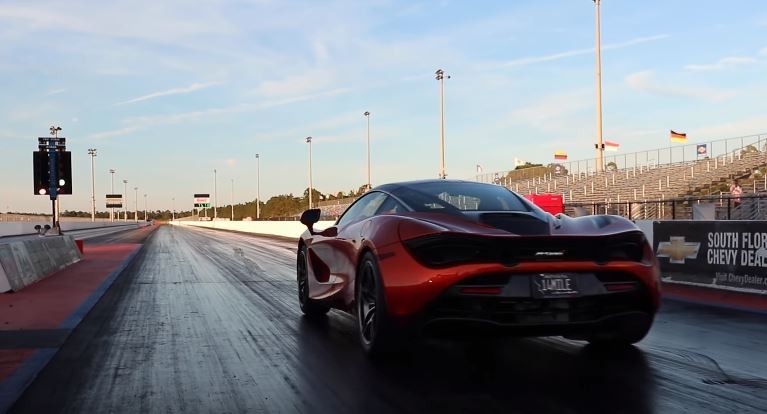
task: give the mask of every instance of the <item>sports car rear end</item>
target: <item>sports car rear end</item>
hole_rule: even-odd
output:
[[[606,333],[618,334],[634,342],[642,338],[651,324],[659,303],[659,273],[649,244],[642,233],[618,218],[608,218],[606,223],[583,223],[589,220],[606,220],[603,216],[578,219],[562,218],[547,235],[500,235],[497,226],[477,227],[473,232],[431,231],[420,222],[401,224],[401,227],[425,227],[421,236],[411,229],[402,230],[403,242],[379,249],[381,272],[386,275],[386,288],[389,311],[408,325],[428,334],[455,335],[484,333],[541,336],[554,335],[593,340]],[[603,229],[590,235],[579,228],[592,225]],[[431,220],[431,224],[452,227],[446,220]]]

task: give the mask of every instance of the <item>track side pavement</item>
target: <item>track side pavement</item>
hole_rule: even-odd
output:
[[[82,260],[16,293],[0,294],[0,413],[6,412],[53,357],[72,332],[140,251],[144,241],[158,227],[145,227],[131,232],[132,236],[123,239],[128,242],[99,243],[100,240],[86,241]]]

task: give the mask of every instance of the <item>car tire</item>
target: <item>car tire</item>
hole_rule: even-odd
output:
[[[613,348],[627,347],[640,341],[648,334],[653,322],[653,317],[648,314],[640,314],[624,320],[616,321],[608,328],[588,336],[586,340],[591,344],[598,347]]]
[[[358,336],[363,349],[369,357],[380,357],[394,353],[402,347],[402,335],[395,327],[388,312],[381,274],[375,257],[370,251],[363,255],[358,268],[355,285],[355,307],[357,318]]]
[[[319,317],[327,314],[330,308],[326,305],[316,300],[309,298],[308,276],[308,264],[307,249],[305,245],[302,245],[299,249],[297,256],[297,281],[299,305],[302,312],[309,317]]]

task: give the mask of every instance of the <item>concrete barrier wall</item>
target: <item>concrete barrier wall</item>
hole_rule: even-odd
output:
[[[2,293],[7,292],[11,290],[11,287],[2,265],[1,263],[0,265],[0,293]]]
[[[33,237],[22,240],[18,240],[0,244],[0,292],[17,291],[59,270],[80,260],[82,256],[72,237],[64,235],[64,236]]]
[[[46,221],[34,221],[12,222],[0,222],[0,237],[7,236],[31,234],[36,234],[35,225],[45,226],[46,224],[51,226],[51,220]],[[99,228],[129,225],[135,225],[135,221],[119,222],[99,221],[93,222],[89,221],[61,221],[60,223],[63,231],[87,229],[92,228]]]
[[[239,231],[258,234],[276,235],[285,237],[298,238],[305,231],[306,227],[298,221],[177,221],[169,223],[176,225],[182,225],[222,229]],[[649,241],[653,241],[653,224],[654,220],[635,220],[636,224],[645,234]],[[316,229],[324,229],[333,225],[334,221],[320,221],[315,226]]]
[[[202,227],[238,231],[257,234],[272,235],[298,239],[302,233],[306,230],[306,226],[297,221],[174,221],[170,223],[176,225]],[[320,221],[315,226],[316,229],[324,229],[333,225],[335,221]]]
[[[634,222],[640,229],[645,235],[645,236],[652,244],[654,239],[653,230],[653,226],[654,220],[634,220]],[[655,248],[653,244],[653,249]]]

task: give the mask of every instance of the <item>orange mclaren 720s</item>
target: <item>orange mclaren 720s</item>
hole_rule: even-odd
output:
[[[659,268],[650,244],[635,223],[619,216],[596,215],[573,218],[566,215],[553,216],[503,186],[475,182],[438,179],[387,184],[376,187],[357,199],[332,226],[322,230],[312,228],[320,220],[320,209],[305,210],[300,221],[308,227],[299,240],[297,255],[297,279],[300,308],[308,316],[322,316],[332,307],[356,315],[360,343],[369,355],[391,352],[413,336],[493,335],[560,336],[606,346],[625,346],[641,340],[650,329],[659,305]]]

